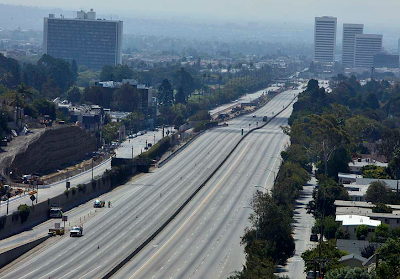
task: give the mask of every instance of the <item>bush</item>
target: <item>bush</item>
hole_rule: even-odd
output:
[[[64,193],[68,198],[69,195],[69,190],[65,190]]]
[[[190,121],[204,121],[204,120],[208,121],[212,118],[211,117],[208,111],[206,110],[201,110],[199,111],[194,115],[189,118]]]
[[[368,226],[364,225],[359,225],[358,227],[357,225],[356,231],[356,235],[358,240],[363,240],[367,237],[368,233]]]
[[[85,193],[86,191],[86,186],[82,184],[78,184],[77,187],[79,192]]]
[[[361,256],[368,259],[370,257],[375,253],[376,249],[376,247],[374,245],[370,244],[368,245],[367,245],[360,249]]]
[[[205,129],[205,122],[200,122],[202,123],[197,124],[194,129],[193,131],[196,133],[201,131]]]
[[[138,156],[141,158],[145,158],[154,159],[161,157],[164,153],[166,151],[167,151],[170,146],[170,139],[169,137],[165,137],[162,139],[154,145],[146,152]]]
[[[30,206],[26,205],[27,204],[22,204],[18,206],[18,211],[20,215],[21,219],[21,223],[24,223],[27,219],[30,213]]]
[[[386,205],[387,204],[379,203],[377,204],[372,208],[372,212],[377,213],[392,213],[392,209],[391,207]]]
[[[76,193],[76,187],[72,187],[71,190],[72,194],[75,195]]]
[[[374,234],[373,241],[376,242],[384,243],[389,236],[389,231],[390,229],[388,224],[382,223],[382,224],[376,227]]]

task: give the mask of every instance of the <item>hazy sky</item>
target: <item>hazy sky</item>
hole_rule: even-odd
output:
[[[329,15],[338,17],[339,24],[344,22],[372,24],[382,26],[400,25],[400,0],[383,0],[379,1],[373,0],[194,0],[114,0],[51,0],[0,0],[0,3],[8,4],[54,8],[60,8],[71,11],[82,9],[88,10],[92,8],[99,13],[106,14],[117,14],[125,16],[141,14],[143,16],[171,17],[177,15],[198,20],[207,20],[207,16],[212,20],[218,19],[223,20],[248,20],[269,22],[274,20],[292,22],[313,23],[314,16]]]

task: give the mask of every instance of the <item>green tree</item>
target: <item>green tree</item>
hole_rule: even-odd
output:
[[[174,103],[173,102],[174,99],[172,86],[168,80],[169,79],[164,79],[161,85],[159,86],[158,91],[158,96],[159,104],[162,105],[170,106]]]
[[[72,86],[67,92],[67,100],[72,103],[78,103],[80,100],[82,95],[80,89],[76,86]]]
[[[382,247],[378,249],[379,256],[382,261],[376,271],[379,278],[399,278],[400,274],[400,238],[389,238],[386,242]]]
[[[390,177],[383,167],[378,166],[374,165],[368,165],[366,166],[365,166],[361,169],[363,177],[366,178],[385,179],[390,179]]]
[[[54,99],[61,96],[61,90],[57,85],[54,79],[50,78],[46,81],[46,82],[42,84],[42,87],[41,94],[43,98],[52,99]]]
[[[179,87],[178,91],[175,96],[175,104],[184,104],[186,103],[185,94],[182,87]]]
[[[138,111],[141,106],[141,99],[138,90],[134,87],[129,84],[130,83],[126,83],[121,86],[121,88],[115,91],[113,97],[113,102],[112,107],[114,110],[121,111],[125,111],[129,112]]]
[[[174,124],[175,128],[179,128],[179,126],[183,125],[185,121],[184,120],[183,116],[180,113],[179,116],[178,114],[174,120]]]
[[[356,236],[358,240],[362,240],[366,239],[366,238],[368,234],[368,226],[364,225],[359,225],[358,227],[357,225],[356,232]]]
[[[374,236],[373,237],[373,241],[378,242],[384,243],[389,236],[389,229],[390,231],[389,225],[388,225],[384,223],[381,224],[375,228]]]
[[[91,87],[86,87],[83,92],[82,98],[83,102],[85,102],[95,104],[104,107],[111,107],[112,93],[104,88],[99,86],[89,86]]]
[[[377,94],[371,93],[366,96],[366,100],[368,104],[371,109],[375,110],[381,107],[380,106],[377,96],[375,95]]]
[[[100,81],[114,81],[115,77],[114,76],[114,67],[110,65],[104,65],[100,73]]]
[[[193,78],[191,74],[184,69],[186,68],[181,67],[179,71],[177,71],[174,77],[174,82],[175,88],[182,88],[187,103],[189,97],[193,90],[194,86],[194,82]]]
[[[347,252],[337,249],[336,245],[334,240],[330,240],[330,241],[319,243],[317,247],[304,251],[301,256],[305,264],[305,271],[314,270],[314,259],[321,257],[330,259],[326,264],[326,272],[336,269],[340,267],[338,260],[342,257],[348,254]]]
[[[349,200],[348,192],[346,190],[342,185],[340,185],[333,180],[328,178],[329,179],[324,179],[319,181],[318,184],[319,185],[318,189],[314,190],[313,195],[313,200],[308,203],[307,208],[308,212],[313,214],[315,217],[335,215],[335,206],[334,204],[335,200]]]
[[[290,216],[280,207],[275,204],[269,194],[265,194],[258,192],[254,199],[253,206],[254,212],[249,219],[252,225],[251,228],[245,229],[245,234],[242,238],[242,244],[245,245],[245,250],[246,254],[265,259],[269,258],[274,262],[282,264],[294,253],[294,240],[292,235],[291,220]]]
[[[73,76],[73,82],[75,83],[77,81],[78,75],[78,66],[75,59],[73,59],[71,65],[71,69]]]
[[[49,115],[52,120],[56,119],[56,107],[54,103],[49,101],[45,99],[38,99],[34,101],[32,105],[38,111],[40,115],[44,116],[45,115]]]
[[[119,128],[121,124],[118,122],[113,122],[103,126],[102,130],[103,132],[103,139],[104,139],[106,144],[110,144],[113,140],[117,139],[118,133]]]
[[[12,105],[17,113],[15,121],[16,125],[18,123],[18,119],[20,119],[23,117],[22,113],[22,109],[27,106],[27,101],[28,99],[32,100],[33,98],[33,91],[31,87],[27,86],[23,83],[19,85],[15,86],[14,91],[13,89],[10,93],[9,91],[8,94],[11,98],[10,105]]]
[[[379,181],[375,181],[370,184],[367,190],[365,198],[367,202],[368,201],[374,203],[382,203],[386,204],[390,202],[391,189],[387,186],[385,182]]]
[[[377,204],[372,208],[372,212],[377,213],[392,213],[392,209],[391,207],[386,205],[387,204],[379,203]]]

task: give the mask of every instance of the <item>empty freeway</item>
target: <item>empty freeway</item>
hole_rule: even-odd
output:
[[[290,104],[294,97],[299,91],[287,91],[276,96],[265,106],[256,112],[257,118],[250,115],[242,116],[230,121],[228,127],[218,128],[207,131],[193,142],[163,167],[131,181],[108,194],[114,208],[105,208],[84,224],[84,235],[80,238],[65,237],[48,247],[33,254],[22,263],[6,270],[0,276],[5,278],[100,278],[130,254],[167,220],[206,179],[224,159],[241,138],[241,128],[245,129],[250,125],[255,128],[257,122],[261,126],[263,114],[270,116]],[[216,240],[215,235],[221,234],[220,227],[229,234],[235,234],[227,246],[235,253],[235,262],[227,261],[224,270],[221,274],[228,274],[239,267],[244,258],[239,246],[239,237],[243,232],[250,210],[242,207],[248,205],[256,183],[265,183],[263,187],[269,187],[271,179],[264,169],[278,167],[270,157],[278,156],[281,148],[286,139],[278,127],[285,124],[290,113],[290,108],[262,129],[257,130],[246,139],[206,186],[163,232],[119,272],[115,277],[126,278],[124,274],[131,276],[137,271],[142,278],[149,278],[147,274],[156,274],[157,270],[152,264],[158,262],[162,263],[171,248],[170,243],[179,239],[186,239],[197,228],[201,228],[201,233],[197,235],[185,252],[198,250],[194,244],[206,230],[210,231],[203,241],[211,245]],[[175,235],[179,220],[186,221],[185,216],[190,219],[185,223],[196,222],[193,226],[183,226],[177,234],[183,233],[184,237],[163,238],[164,233]],[[181,278],[176,271],[179,267],[175,264],[172,268],[168,268],[168,274],[176,278]],[[214,217],[207,219],[207,227],[201,221],[206,215]],[[226,255],[225,246],[216,258],[221,259],[221,255]],[[201,264],[193,261],[191,265],[201,268]],[[205,251],[216,249],[208,246],[200,250]],[[161,250],[150,250],[153,246],[165,248]],[[231,219],[243,220],[237,224]],[[163,241],[170,241],[164,247]],[[228,211],[235,215],[225,215]],[[202,206],[204,200],[208,205]],[[208,255],[204,261],[211,259]],[[212,270],[207,263],[207,269]],[[189,273],[182,273],[184,277]],[[208,239],[212,232],[213,237]],[[183,269],[188,269],[188,264]]]

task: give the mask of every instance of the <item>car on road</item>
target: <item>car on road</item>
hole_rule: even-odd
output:
[[[83,234],[83,227],[81,226],[75,226],[71,228],[70,233],[70,237],[75,237],[73,236],[81,237]]]
[[[94,208],[100,208],[105,206],[105,201],[95,200],[94,203]]]
[[[134,138],[134,136],[133,135],[129,135],[128,138]]]
[[[318,242],[318,235],[316,234],[311,234],[310,237],[310,241],[317,242]]]
[[[138,132],[137,135],[137,136],[141,136],[142,134],[142,132]]]

